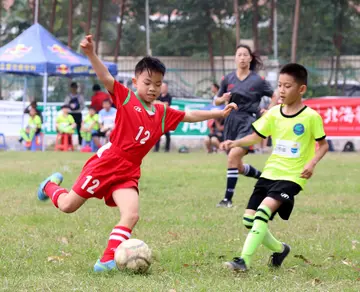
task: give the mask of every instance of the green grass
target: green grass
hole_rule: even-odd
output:
[[[64,186],[70,188],[80,172],[83,164],[90,155],[79,153],[30,153],[0,152],[0,291],[325,291],[360,291],[360,166],[360,155],[328,154],[316,170],[316,174],[308,184],[306,190],[297,197],[295,208],[290,221],[275,220],[270,227],[275,236],[291,245],[293,250],[280,270],[271,270],[266,266],[269,253],[264,247],[260,247],[254,258],[252,270],[245,274],[235,275],[222,267],[223,261],[238,255],[246,235],[246,230],[241,223],[243,211],[256,180],[240,177],[234,201],[235,207],[231,209],[218,209],[214,207],[222,197],[224,191],[226,159],[224,155],[208,155],[200,153],[182,154],[151,154],[144,162],[140,186],[141,205],[140,220],[133,233],[133,238],[139,238],[148,243],[156,255],[156,259],[148,275],[135,275],[124,272],[97,275],[92,272],[93,265],[104,249],[110,232],[119,219],[118,209],[104,206],[103,201],[92,199],[74,214],[63,214],[49,202],[39,202],[35,195],[38,184],[51,172],[58,171],[64,173]],[[249,155],[246,160],[260,169],[266,160],[266,155]],[[49,262],[49,256],[57,256],[59,261]]]

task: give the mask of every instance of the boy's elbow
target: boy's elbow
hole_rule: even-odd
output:
[[[194,122],[194,118],[192,113],[190,112],[186,112],[184,117],[182,121],[183,122],[187,122],[189,123]]]
[[[322,139],[324,140],[319,141],[319,145],[320,147],[318,148],[323,149],[324,153],[328,152],[329,148],[329,145],[326,139]]]

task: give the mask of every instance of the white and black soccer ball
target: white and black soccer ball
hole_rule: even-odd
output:
[[[151,264],[152,260],[152,254],[151,250],[146,243],[138,239],[130,239],[121,243],[118,247],[115,252],[115,261],[118,268],[120,270],[128,269],[132,271],[142,273],[146,272],[149,268]]]

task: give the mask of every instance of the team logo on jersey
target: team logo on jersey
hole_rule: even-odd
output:
[[[135,111],[140,112],[142,111],[140,107],[138,106],[134,106]]]
[[[299,136],[303,134],[305,131],[304,125],[300,123],[296,124],[293,128],[293,132],[297,135]]]
[[[227,87],[227,91],[229,91],[235,87],[235,85],[233,84],[229,84]]]
[[[299,145],[295,144],[293,145],[292,145],[291,149],[291,153],[294,154],[296,154],[298,151],[298,146]]]

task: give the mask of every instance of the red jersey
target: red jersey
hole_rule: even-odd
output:
[[[110,137],[111,149],[122,152],[122,156],[133,162],[140,164],[145,155],[150,151],[164,133],[174,130],[183,119],[186,112],[175,110],[162,104],[155,104],[149,109],[145,104],[136,94],[115,80],[112,98],[117,109],[117,113],[115,121],[115,127]]]
[[[98,112],[103,108],[103,104],[102,106],[103,101],[110,98],[109,94],[106,93],[101,91],[97,91],[91,98],[91,106]]]

